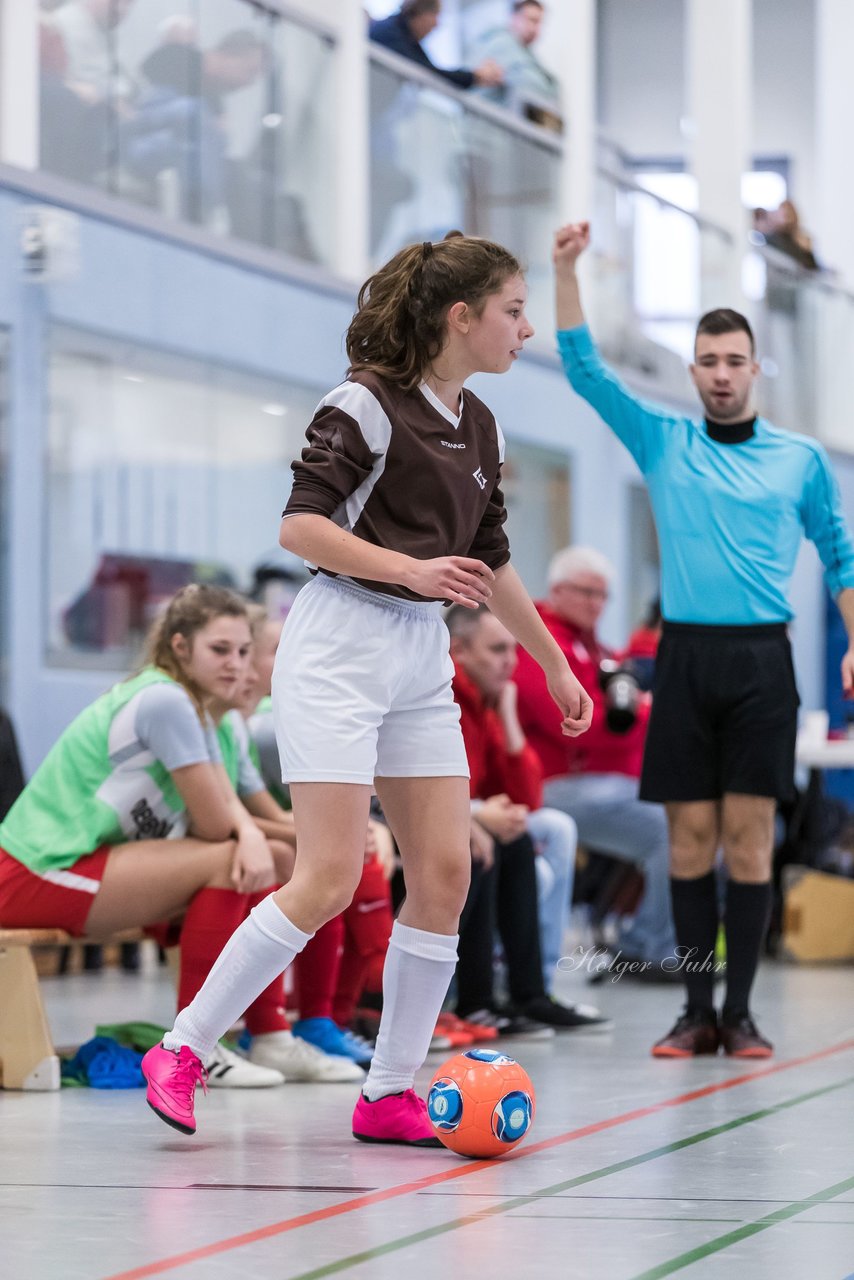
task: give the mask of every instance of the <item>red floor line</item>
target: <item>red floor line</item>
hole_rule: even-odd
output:
[[[467,1162],[446,1170],[291,1218],[151,1263],[108,1276],[104,1280],[142,1280],[200,1260],[364,1208],[369,1207],[492,1167],[494,1162],[489,1160]],[[652,1104],[528,1145],[503,1159],[518,1159],[655,1114],[668,1108],[682,1105],[736,1087],[754,1080],[811,1063],[854,1048],[854,1038],[810,1054],[765,1067]]]

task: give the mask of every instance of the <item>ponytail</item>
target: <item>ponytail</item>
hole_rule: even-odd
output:
[[[519,262],[508,250],[490,241],[451,231],[442,242],[407,245],[365,282],[359,293],[356,312],[347,333],[346,346],[350,364],[348,372],[373,372],[411,391],[418,386],[428,365],[437,357],[445,344],[447,311],[457,302],[464,302],[480,315],[489,295],[499,292],[508,279],[522,272]]]

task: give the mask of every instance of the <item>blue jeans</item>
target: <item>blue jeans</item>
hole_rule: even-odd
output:
[[[645,889],[637,913],[619,939],[620,948],[628,955],[656,962],[673,953],[676,942],[671,917],[669,875],[669,838],[664,806],[638,799],[638,780],[621,774],[579,774],[553,778],[544,785],[544,803],[572,816],[576,822],[579,841],[594,850],[628,860],[637,865],[644,875]]]
[[[571,903],[578,832],[574,819],[556,809],[543,808],[528,814],[527,829],[537,851],[535,866],[537,878],[541,949],[545,990],[551,993],[559,959],[564,953],[564,943]]]

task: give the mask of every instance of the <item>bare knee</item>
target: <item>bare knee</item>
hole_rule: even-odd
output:
[[[426,856],[419,860],[417,867],[405,865],[404,873],[406,884],[406,904],[401,916],[405,923],[415,924],[430,931],[445,932],[456,930],[469,888],[471,876],[471,851],[466,847],[440,858]]]
[[[232,874],[237,845],[236,841],[231,840],[209,844],[205,851],[208,874],[205,887],[210,888],[223,888],[234,889]]]
[[[309,870],[305,863],[301,870],[298,856],[294,873],[285,887],[277,891],[276,900],[281,910],[300,928],[307,932],[313,932],[346,910],[351,903],[361,876],[361,867],[358,874],[347,868],[341,868],[336,875],[320,875]]]
[[[717,807],[713,802],[705,803],[667,804],[667,813],[670,837],[672,874],[678,878],[695,878],[705,875],[713,868],[720,835]]]
[[[725,825],[723,835],[724,860],[728,871],[733,880],[748,883],[763,883],[770,878],[773,847],[773,833],[749,823],[742,823],[733,826]]]
[[[733,880],[749,883],[762,883],[770,879],[774,840],[775,801],[764,797],[726,795],[723,808],[723,844],[726,866]]]

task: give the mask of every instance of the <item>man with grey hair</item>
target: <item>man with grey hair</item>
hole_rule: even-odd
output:
[[[667,825],[663,806],[639,800],[639,779],[649,711],[648,702],[640,701],[634,723],[621,733],[609,727],[599,694],[601,663],[615,656],[598,638],[595,630],[608,598],[613,572],[609,561],[593,548],[569,547],[554,555],[548,570],[549,598],[537,605],[538,611],[598,705],[590,731],[577,743],[560,735],[560,726],[546,707],[547,689],[528,655],[520,648],[515,680],[519,691],[519,715],[522,727],[542,766],[545,780],[544,803],[573,816],[582,845],[631,861],[644,873],[645,890],[637,913],[620,939],[621,959],[647,961],[645,967],[626,969],[627,975],[666,978],[660,962],[674,953],[675,941],[670,909]]]

